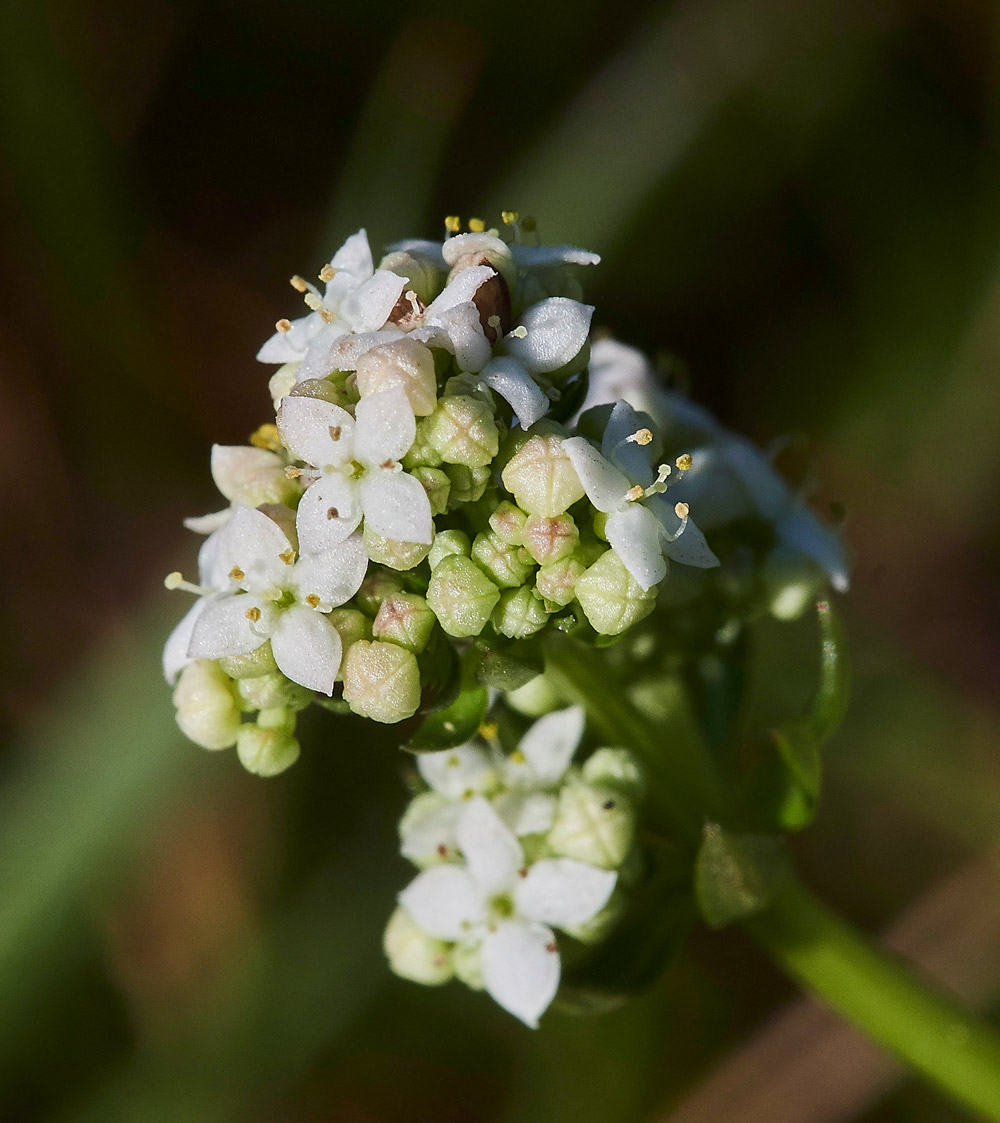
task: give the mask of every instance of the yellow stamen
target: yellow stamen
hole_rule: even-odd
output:
[[[677,468],[682,471],[688,471],[692,466],[693,460],[690,454],[684,453],[677,457],[675,463]]]
[[[523,753],[519,750],[515,750],[510,757],[511,762],[518,764],[525,764],[526,759]]]
[[[653,434],[649,428],[642,428],[627,437],[626,441],[630,443],[635,443],[641,446],[647,446],[653,441]]]
[[[293,565],[295,556],[293,548],[289,548],[278,555],[285,565]]]
[[[498,731],[498,725],[494,722],[484,723],[479,728],[479,735],[488,741],[496,738]]]
[[[310,594],[305,597],[305,603],[312,608],[318,608],[321,602],[317,594]]]
[[[275,327],[276,331],[285,333],[291,330],[291,321],[286,318],[282,318],[276,321]]]
[[[243,581],[245,578],[245,573],[238,565],[234,565],[228,575],[230,579],[237,581]]]
[[[306,293],[308,286],[304,278],[296,274],[291,277],[289,282],[295,290],[301,293]]]
[[[644,496],[644,488],[640,485],[635,485],[626,492],[626,501],[634,502],[640,499]]]
[[[164,587],[170,591],[173,591],[180,587],[184,579],[181,571],[173,571],[164,577]]]
[[[473,217],[469,219],[469,228],[470,232],[481,233],[485,231],[485,222],[481,218]]]
[[[283,448],[278,433],[277,426],[273,423],[268,423],[261,426],[250,435],[249,440],[250,444],[256,447],[276,452]]]
[[[459,233],[461,226],[459,215],[450,215],[445,217],[444,223],[446,231],[452,234]]]
[[[261,617],[261,611],[259,607],[254,606],[245,611],[245,617],[252,623],[257,623]]]
[[[679,502],[675,504],[674,511],[678,518],[684,519],[688,517],[690,509],[688,504],[683,502]]]
[[[522,324],[510,331],[509,335],[515,338],[522,339],[526,338],[528,331]]]
[[[507,210],[501,211],[501,218],[505,225],[515,225],[518,221],[518,212]]]
[[[302,470],[299,468],[291,465],[285,467],[284,472],[288,479],[296,479],[302,475]]]
[[[331,264],[328,263],[323,266],[318,275],[321,282],[327,283],[335,276],[336,271]]]

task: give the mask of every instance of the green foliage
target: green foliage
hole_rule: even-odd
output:
[[[711,928],[720,928],[758,913],[766,907],[789,874],[790,868],[782,840],[774,836],[730,832],[716,823],[706,823],[694,868],[694,882],[695,894],[701,916]]]

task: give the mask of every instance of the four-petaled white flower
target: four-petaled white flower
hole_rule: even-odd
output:
[[[430,544],[433,528],[429,498],[419,481],[402,470],[399,462],[412,445],[416,431],[415,418],[405,392],[397,386],[365,397],[358,402],[354,417],[343,408],[320,399],[293,395],[284,399],[277,416],[280,437],[293,456],[315,471],[316,477],[303,494],[296,514],[296,527],[303,550],[310,553],[332,547],[350,537],[364,517],[367,527],[382,537],[408,542]]]
[[[663,494],[670,467],[664,464],[654,473],[648,448],[656,441],[651,418],[634,410],[626,401],[619,401],[613,408],[604,431],[600,453],[584,436],[564,439],[562,449],[572,462],[587,495],[598,510],[609,515],[605,531],[609,542],[635,580],[646,590],[664,579],[667,569],[664,555],[680,563],[705,568],[720,564],[699,529],[690,519],[683,504],[675,504]]]
[[[455,831],[464,862],[440,864],[421,872],[398,898],[415,923],[429,935],[479,952],[485,989],[501,1006],[533,1028],[556,993],[560,976],[560,959],[553,928],[574,927],[589,922],[606,904],[616,884],[618,874],[566,858],[542,859],[527,867],[521,845],[486,799],[477,796],[465,804]]]
[[[294,546],[277,523],[260,511],[237,505],[226,525],[210,537],[201,549],[208,555],[202,573],[217,591],[201,600],[177,629],[191,627],[186,657],[215,659],[251,653],[270,638],[275,661],[285,677],[308,688],[331,696],[341,660],[342,644],[340,635],[324,614],[349,600],[360,587],[367,568],[367,557],[359,536],[353,536],[325,551],[296,557]]]
[[[348,334],[375,332],[385,324],[403,290],[405,279],[387,270],[375,270],[366,232],[362,229],[348,238],[332,258],[323,275],[330,274],[322,297],[312,284],[304,285],[307,290],[306,301],[312,310],[307,316],[279,323],[278,331],[259,349],[257,360],[267,363],[300,363],[297,373],[299,381],[324,376],[332,369],[326,363],[331,348],[338,339]]]

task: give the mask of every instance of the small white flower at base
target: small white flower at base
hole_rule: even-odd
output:
[[[537,1027],[538,1019],[556,995],[560,976],[560,958],[553,928],[584,925],[604,907],[616,884],[617,874],[565,858],[543,859],[527,867],[521,845],[486,800],[479,796],[466,803],[455,830],[464,863],[438,865],[420,873],[400,897],[400,903],[418,927],[433,938],[480,950],[484,987],[495,1001],[530,1027]]]

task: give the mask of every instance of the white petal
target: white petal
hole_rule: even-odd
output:
[[[491,896],[511,887],[523,862],[523,853],[517,840],[504,824],[487,800],[477,796],[467,803],[459,820],[456,831],[459,846],[465,858],[470,874],[486,895]]]
[[[335,346],[347,334],[348,326],[339,318],[329,323],[324,322],[322,328],[315,335],[295,371],[295,377],[298,382],[325,377],[336,368],[332,356]]]
[[[354,454],[356,459],[368,467],[379,467],[390,461],[399,461],[412,446],[416,433],[416,425],[413,409],[403,389],[397,385],[362,398],[356,406],[356,425],[354,439]]]
[[[463,807],[461,803],[434,792],[425,792],[415,797],[408,807],[400,824],[401,855],[412,862],[423,863],[451,857],[458,848],[454,830]]]
[[[281,440],[295,458],[318,468],[341,465],[353,459],[355,422],[346,410],[325,400],[304,396],[289,396],[284,398],[277,414],[277,424]]]
[[[433,522],[429,498],[421,483],[408,473],[373,468],[361,479],[359,489],[366,527],[383,537],[411,543],[430,544],[433,536]]]
[[[303,494],[296,512],[296,526],[301,550],[304,554],[322,552],[348,539],[360,523],[362,513],[357,482],[337,472],[331,472],[315,481]]]
[[[262,346],[256,355],[257,361],[280,364],[302,360],[311,341],[323,326],[323,319],[313,312],[305,316],[291,321],[291,328],[287,331],[276,331]]]
[[[502,356],[493,359],[483,367],[481,374],[484,381],[510,404],[522,428],[528,428],[544,416],[550,405],[550,401],[524,367],[510,356]]]
[[[681,525],[681,519],[676,515],[674,500],[667,494],[652,495],[646,502],[646,507],[655,514],[657,521],[664,527],[662,548],[669,558],[680,563],[700,568],[712,568],[719,565],[719,560],[709,546],[702,532],[689,515],[684,531],[674,538]]]
[[[492,348],[482,328],[477,307],[471,301],[455,305],[435,315],[434,325],[446,332],[460,370],[464,372],[478,372],[488,363],[492,355]]]
[[[353,534],[344,541],[320,552],[304,554],[296,561],[288,576],[290,585],[295,591],[299,600],[305,602],[307,598],[313,596],[318,598],[323,611],[342,605],[354,595],[360,587],[367,570],[368,559],[360,534]]]
[[[248,492],[266,485],[283,470],[283,462],[274,452],[252,446],[226,446],[214,444],[211,451],[211,473],[216,486],[222,495],[231,502],[245,502]]]
[[[651,417],[634,409],[626,400],[616,402],[609,417],[602,439],[602,455],[617,467],[634,483],[647,487],[655,477],[651,460],[662,452],[662,445],[657,428]],[[643,429],[648,430],[653,439],[649,444],[643,445],[628,439]]]
[[[292,546],[286,535],[273,520],[259,510],[240,505],[234,505],[233,514],[225,526],[217,532],[218,554],[212,565],[229,574],[234,566],[243,571],[244,576],[237,582],[245,588],[265,588],[279,582],[286,568],[280,556]]]
[[[175,627],[168,638],[164,647],[162,658],[163,673],[168,684],[173,685],[182,669],[192,661],[188,654],[195,623],[207,602],[207,598],[198,598]]]
[[[251,653],[269,637],[275,614],[273,605],[261,602],[252,596],[242,594],[209,599],[194,624],[187,654],[192,658],[218,658]],[[261,614],[256,621],[247,616],[255,609]]]
[[[846,592],[849,586],[849,568],[844,544],[837,533],[822,524],[805,506],[796,506],[779,521],[775,531],[782,542],[817,562],[826,573],[835,589],[840,592]]]
[[[230,506],[225,513],[226,517],[222,522],[218,530],[214,530],[205,538],[199,550],[198,561],[199,583],[206,588],[218,590],[227,587],[229,583],[228,573],[233,563],[226,564],[224,553],[224,540],[219,532],[231,519],[234,508]]]
[[[377,346],[403,338],[405,333],[394,328],[385,327],[380,330],[366,333],[345,335],[336,342],[329,355],[332,365],[332,369],[344,371],[356,370],[361,356]]]
[[[530,268],[569,265],[597,265],[602,260],[598,254],[568,245],[556,245],[536,246],[521,244],[513,244],[509,248],[516,264],[521,268]]]
[[[226,524],[231,515],[231,507],[226,507],[225,509],[200,516],[194,516],[183,519],[183,524],[185,528],[202,535],[209,535]]]
[[[743,486],[751,495],[759,513],[766,519],[773,522],[778,521],[792,501],[788,486],[761,451],[749,441],[733,436],[723,444],[723,455]]]
[[[605,513],[616,511],[626,500],[626,495],[632,485],[626,477],[599,453],[587,439],[582,437],[573,437],[563,440],[561,447],[573,465],[588,497],[598,510]]]
[[[467,936],[471,926],[485,919],[485,903],[482,893],[467,870],[458,865],[442,864],[420,873],[399,896],[399,901],[419,927],[429,934],[441,939],[455,941]]]
[[[594,308],[565,297],[552,297],[532,305],[523,312],[519,322],[528,332],[523,339],[509,333],[504,339],[504,349],[516,358],[532,373],[547,373],[562,367],[577,355],[587,340]]]
[[[489,757],[482,749],[472,745],[465,745],[442,751],[418,754],[417,764],[420,774],[433,790],[458,801],[467,793],[482,794],[493,784],[495,776]]]
[[[633,578],[646,590],[659,583],[666,576],[667,568],[663,556],[664,545],[661,525],[654,515],[639,503],[633,503],[623,510],[612,514],[607,521],[605,532],[609,542]]]
[[[379,270],[375,275],[349,293],[341,303],[339,310],[340,316],[355,332],[364,333],[376,331],[384,325],[404,288],[407,279],[389,271]]]
[[[425,310],[424,318],[426,323],[436,323],[442,313],[457,306],[471,301],[480,286],[494,275],[495,271],[491,266],[477,265],[462,270],[455,277]]]
[[[518,747],[530,768],[538,785],[544,787],[553,786],[561,780],[581,739],[585,723],[585,714],[582,706],[572,706],[548,714],[537,720],[526,732]]]
[[[441,254],[447,266],[455,266],[461,257],[475,254],[496,253],[506,257],[510,256],[511,247],[497,236],[488,234],[484,233],[467,233],[454,236],[445,241],[441,248]]]
[[[482,943],[482,962],[485,988],[498,1004],[532,1028],[537,1028],[538,1018],[550,1004],[558,989],[560,974],[560,959],[552,931],[543,925],[509,921],[497,925],[496,931],[485,933]]]
[[[300,605],[294,605],[280,613],[271,633],[272,650],[279,670],[293,682],[328,696],[332,695],[336,676],[339,670],[342,656],[342,642],[339,632],[321,613]]]
[[[348,237],[332,258],[330,264],[334,270],[347,272],[357,279],[362,280],[371,277],[374,269],[373,261],[369,243],[365,229],[363,228],[354,234]]]
[[[617,879],[617,872],[605,870],[568,858],[538,860],[528,871],[526,877],[518,881],[514,894],[517,913],[525,918],[564,928],[586,923],[605,905],[613,890]]]
[[[503,821],[515,835],[542,834],[549,830],[554,820],[557,802],[556,797],[552,795],[533,791],[514,792],[508,791],[494,797],[493,805]]]

